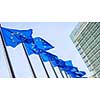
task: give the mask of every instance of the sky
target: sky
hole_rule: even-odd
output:
[[[90,76],[90,74],[88,70],[79,53],[78,52],[69,36],[75,27],[78,23],[76,22],[1,22],[2,27],[17,29],[25,29],[23,30],[29,29],[33,29],[33,33],[32,36],[35,37],[40,37],[44,39],[54,46],[55,48],[52,49],[47,52],[49,52],[56,55],[60,58],[66,61],[67,60],[72,60],[73,65],[77,67],[78,67],[78,69],[86,72],[86,76]],[[17,77],[31,77],[32,75],[31,70],[29,66],[28,62],[21,44],[14,48],[14,49],[11,47],[7,47],[8,52],[11,60],[11,62],[14,67],[14,71]],[[41,62],[38,56],[33,54],[29,57],[36,73],[38,77],[46,77],[46,75],[42,67]],[[4,52],[2,48],[2,46],[0,43],[0,50],[2,51],[0,55],[0,72],[3,74],[0,76],[4,77],[8,77],[9,73],[9,67],[7,70],[7,62],[5,57]],[[52,70],[49,66],[51,65],[47,62],[45,65],[51,77],[55,77],[55,76]],[[55,69],[57,73],[59,73],[58,69],[56,67]],[[60,73],[59,76],[60,77],[61,77]],[[1,66],[3,65],[4,67]],[[2,60],[1,58],[2,56]],[[6,71],[6,75],[5,73]]]

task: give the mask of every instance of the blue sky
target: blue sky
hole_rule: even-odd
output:
[[[11,22],[4,22],[6,23],[1,22],[2,26],[5,27],[9,28],[24,29],[33,29],[33,37],[41,37],[43,38],[53,45],[55,48],[48,51],[56,55],[60,58],[64,60],[72,60],[74,66],[78,67],[80,69],[78,70],[82,70],[86,71],[87,75],[85,76],[89,76],[90,75],[87,68],[77,50],[76,49],[69,36],[77,23],[78,22],[15,22],[17,23]],[[20,45],[13,49],[11,47],[7,47],[10,57],[12,60],[12,64],[14,65],[14,69],[17,76],[18,77],[22,76],[23,77],[30,77],[32,74],[30,68],[26,66],[29,66],[26,58],[24,54],[24,52],[21,45]],[[38,57],[35,55],[31,55],[30,58],[31,61],[34,66],[35,64],[34,68],[36,72],[39,77],[45,77],[45,75],[44,71],[41,66],[41,62],[40,64]],[[4,68],[0,68],[2,70],[1,72],[5,77],[4,73],[5,69]],[[52,71],[48,71],[52,74],[52,77],[54,77],[53,73]],[[50,65],[47,63],[45,63],[45,65]],[[48,66],[48,70],[52,70],[49,68]],[[4,63],[3,61],[2,59],[2,63]],[[0,48],[1,50],[2,48],[2,47]],[[8,75],[7,73],[6,77]],[[24,69],[23,67],[24,65]],[[40,70],[40,74],[39,72]]]

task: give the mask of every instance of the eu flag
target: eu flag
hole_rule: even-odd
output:
[[[66,65],[65,61],[64,61],[61,59],[60,59],[56,56],[54,60],[51,61],[51,63],[53,67],[57,66],[61,68],[61,69],[67,71],[65,70],[69,70],[74,66],[68,65]]]
[[[38,37],[34,38],[34,40],[35,46],[36,44],[38,48],[44,50],[48,50],[54,48],[52,45],[43,39],[39,37]]]
[[[83,71],[78,71],[74,73],[77,73],[75,74],[82,76],[86,75],[87,74]]]
[[[71,60],[67,61],[63,61],[62,59],[59,59],[58,67],[60,67],[62,71],[64,71],[72,77],[75,78],[80,78],[86,74],[84,71],[79,71],[77,67],[74,67]]]
[[[51,63],[53,67],[58,66],[60,68],[61,68],[62,71],[67,71],[72,69],[73,67],[71,59],[70,61],[64,61],[62,59],[58,59],[58,57],[55,58],[57,59],[52,60]],[[65,63],[67,62],[67,64]]]
[[[60,58],[58,62],[60,63],[58,63],[59,67],[65,66],[65,62],[61,59]]]
[[[77,67],[73,67],[69,70],[72,72],[78,72],[79,71]]]
[[[65,71],[73,78],[82,78],[86,73],[84,71],[80,71],[76,68],[74,67],[73,66],[74,70],[70,69],[72,70]]]
[[[31,38],[32,33],[32,29],[26,30],[22,30],[10,29],[2,27],[1,28],[2,34],[4,38],[6,45],[6,46],[10,46],[14,48],[15,47],[19,44],[27,40],[27,39],[31,39],[32,37]]]
[[[72,62],[71,61],[63,61],[62,59],[58,59],[58,68],[59,66],[62,70],[67,71],[72,69],[73,67]],[[65,63],[67,62],[67,64]],[[71,63],[71,64],[70,65],[70,63]]]
[[[69,61],[63,61],[63,60],[58,58],[57,56],[56,59],[52,60],[51,62],[52,66],[55,66],[53,67],[57,66],[61,68],[61,69],[66,71],[67,70],[73,69],[72,68],[73,66],[71,60]],[[67,64],[65,63],[67,62]]]
[[[58,65],[58,58],[57,58],[54,60],[50,61],[53,67],[57,67]]]
[[[41,54],[40,52],[40,55],[42,59],[44,62],[50,61],[54,61],[59,58],[57,56],[52,54],[45,51],[44,50]]]
[[[72,69],[74,67],[72,66],[65,66],[67,65],[63,66],[59,66],[59,64],[58,67],[60,67],[62,70],[67,72],[68,71]]]
[[[83,77],[79,75],[70,71],[68,71],[67,74],[69,74],[70,77],[75,78],[81,78]]]
[[[40,49],[36,46],[38,45],[35,45],[33,41],[29,40],[28,40],[24,42],[26,51],[27,51],[28,55],[35,54],[40,54],[43,50]],[[31,41],[30,43],[28,42]]]
[[[38,54],[42,53],[47,50],[54,48],[53,46],[46,41],[39,37],[37,37],[35,38],[28,39],[24,42],[25,46],[25,47],[28,53],[28,55],[34,54]],[[43,55],[44,55],[44,54],[43,53]]]

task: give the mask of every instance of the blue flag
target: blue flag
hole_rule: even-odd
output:
[[[66,72],[70,70],[70,71],[74,72],[72,71],[77,70],[72,66],[64,66],[60,67],[62,70]]]
[[[86,72],[82,71],[78,71],[74,73],[77,73],[75,74],[82,76],[86,75]]]
[[[71,61],[63,61],[62,59],[58,59],[58,68],[59,66],[62,70],[63,71],[67,71],[72,69],[73,67],[72,62]],[[65,63],[67,62],[67,64]],[[70,63],[71,63],[71,64],[70,65]]]
[[[22,30],[10,29],[1,27],[2,34],[6,44],[6,46],[10,46],[14,48],[15,47],[19,44],[26,41],[27,39],[31,39],[32,37],[31,38],[32,33],[32,29],[26,30]]]
[[[35,37],[37,38],[28,39],[26,40],[24,44],[25,44],[26,49],[28,53],[28,55],[35,54],[39,54],[47,50],[54,48],[53,46],[41,38],[39,37]]]
[[[60,58],[58,62],[60,63],[58,63],[59,67],[64,67],[65,66],[65,62],[61,59]]]
[[[58,58],[57,58],[54,60],[50,61],[53,67],[57,67],[59,62],[58,63]]]
[[[42,59],[44,62],[48,62],[49,61],[53,67],[57,67],[59,64],[59,60],[57,56],[53,54],[47,52],[44,52],[40,53],[40,55]]]
[[[34,42],[36,46],[37,44],[37,48],[44,50],[48,50],[54,48],[52,45],[43,39],[39,37],[35,37],[37,38],[34,38]]]
[[[59,59],[58,67],[60,67],[62,71],[64,71],[72,77],[75,78],[80,78],[86,74],[84,71],[79,71],[77,67],[74,67],[71,60],[67,61],[62,61],[64,60]]]
[[[62,59],[58,59],[59,65],[58,63],[59,67],[63,67],[61,68],[65,67],[69,67],[69,65],[71,69],[73,66],[72,61],[71,60],[67,61],[63,61]]]
[[[58,59],[58,56],[55,60],[51,61],[52,66],[56,67],[54,66],[56,66],[60,67],[62,71],[67,71],[72,69],[73,67],[71,59],[70,61],[64,61],[62,59]],[[65,63],[67,62],[67,64]]]
[[[86,73],[83,71],[79,71],[76,67],[72,67],[75,69],[73,71],[72,69],[65,72],[67,73],[73,78],[82,78]]]
[[[77,67],[73,67],[69,70],[72,72],[78,72],[79,71]]]
[[[50,61],[54,61],[59,58],[57,56],[52,54],[45,51],[44,50],[41,54],[40,52],[40,55],[43,61],[46,62]]]
[[[42,50],[37,47],[38,46],[33,43],[35,42],[28,42],[32,40],[28,40],[27,42],[24,42],[26,50],[28,54],[29,55],[34,54],[38,54],[42,53],[43,50]]]
[[[70,77],[75,78],[81,78],[83,77],[79,75],[70,71],[68,71],[67,74],[69,74]]]
[[[61,69],[67,71],[65,70],[70,70],[73,66],[71,60],[70,61],[63,61],[62,59],[58,59],[58,57],[55,57],[57,58],[51,61],[52,66],[55,66],[53,67],[57,66],[61,68]],[[67,62],[67,64],[65,63]]]
[[[68,67],[68,70],[70,66],[70,70],[73,66],[71,59],[70,61],[64,61],[61,59],[59,59],[59,67],[60,65],[63,69],[63,67],[66,68]]]

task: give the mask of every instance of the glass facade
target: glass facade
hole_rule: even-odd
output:
[[[73,31],[70,36],[72,40],[80,54],[88,68],[91,73],[92,71],[92,76],[95,77],[100,77],[100,22],[82,22],[80,23],[79,23]],[[78,29],[77,27],[78,25]]]

